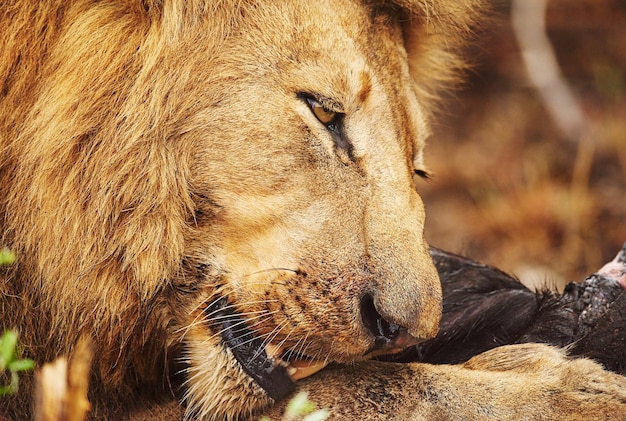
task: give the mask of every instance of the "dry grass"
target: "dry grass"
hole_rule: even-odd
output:
[[[435,174],[434,180],[420,189],[428,209],[427,238],[432,244],[498,266],[518,276],[526,283],[561,287],[569,280],[579,280],[612,259],[626,239],[626,47],[626,3],[620,0],[550,0],[548,27],[563,73],[580,100],[591,126],[593,137],[574,142],[563,138],[547,114],[536,92],[529,86],[508,18],[508,5],[501,1],[496,25],[484,33],[474,55],[478,65],[467,89],[452,101],[428,148],[429,165]]]

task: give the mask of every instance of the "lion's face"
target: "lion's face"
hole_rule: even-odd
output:
[[[239,360],[249,359],[252,367],[268,357],[278,373],[286,361],[292,361],[286,371],[293,378],[302,378],[331,361],[345,362],[404,347],[436,334],[441,310],[440,286],[423,237],[424,209],[412,180],[416,170],[422,170],[422,151],[426,128],[411,80],[399,26],[381,10],[378,15],[350,2],[308,2],[304,8],[289,4],[254,10],[224,47],[224,71],[222,96],[203,106],[190,122],[193,126],[181,139],[188,151],[196,206],[192,227],[186,238],[188,265],[192,268],[182,282],[193,280],[195,294],[189,298],[180,327],[183,341],[189,344],[189,401],[194,409],[206,415],[225,403],[209,397],[225,389],[225,378],[240,378],[238,365],[215,366],[216,352],[222,353],[226,335],[244,337],[229,344],[231,353],[251,347]],[[276,397],[286,392],[279,373],[259,375],[248,366],[246,372]],[[225,319],[235,326],[234,332],[222,323]],[[258,386],[251,382],[250,389],[258,394]],[[236,331],[245,324],[250,331]],[[241,316],[230,321],[231,312]]]
[[[19,326],[33,356],[42,361],[70,352],[81,333],[93,337],[95,381],[99,402],[124,400],[127,390],[140,394],[163,386],[167,363],[182,360],[187,368],[186,397],[190,414],[221,419],[249,412],[293,390],[293,381],[311,374],[329,362],[348,362],[394,351],[436,334],[441,310],[441,292],[423,235],[424,209],[413,183],[415,173],[423,173],[422,146],[428,133],[422,108],[437,84],[450,82],[455,55],[480,0],[314,1],[125,1],[110,2],[19,2],[0,18],[9,36],[0,54],[0,241],[20,255],[15,267],[0,274],[2,324]]]

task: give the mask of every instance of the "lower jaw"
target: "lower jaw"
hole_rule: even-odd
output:
[[[220,298],[209,305],[205,310],[213,320],[219,320],[219,330],[225,343],[246,374],[256,381],[272,399],[277,400],[284,398],[295,391],[295,382],[311,375],[324,368],[327,362],[303,359],[299,360],[284,361],[280,358],[284,349],[271,345],[264,345],[262,340],[254,335],[252,331],[247,328],[243,319],[233,311],[225,298]]]

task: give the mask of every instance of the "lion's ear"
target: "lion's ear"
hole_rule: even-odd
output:
[[[402,23],[406,49],[408,54],[411,73],[422,96],[422,101],[430,101],[437,98],[440,91],[449,89],[457,84],[463,71],[467,66],[465,61],[462,57],[462,49],[467,43],[483,18],[486,7],[484,0],[442,0],[438,1],[422,0],[395,0],[394,2],[403,9],[404,13]]]

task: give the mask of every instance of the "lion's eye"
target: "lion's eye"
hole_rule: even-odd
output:
[[[431,177],[431,175],[426,171],[422,169],[415,169],[414,171],[413,182],[416,189],[421,185],[420,182],[422,180],[426,180],[428,181]]]
[[[312,112],[319,121],[326,126],[334,125],[340,114],[336,112],[332,111],[328,109],[322,105],[316,100],[312,98],[307,97],[306,100]]]
[[[427,171],[420,169],[415,169],[414,172],[415,175],[423,179],[430,179],[431,177],[431,176]]]

